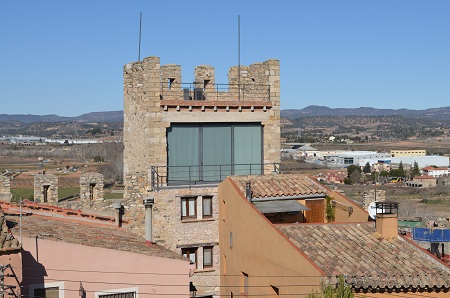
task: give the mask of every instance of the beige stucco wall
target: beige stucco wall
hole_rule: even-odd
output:
[[[221,257],[221,295],[229,297],[231,292],[237,297],[242,291],[242,272],[248,274],[249,290],[247,295],[255,297],[259,296],[269,297],[274,294],[272,286],[278,287],[280,297],[303,297],[308,294],[320,290],[321,271],[316,267],[282,234],[263,216],[244,197],[234,186],[230,179],[226,179],[219,186],[219,238]],[[232,247],[230,247],[230,233],[232,233]]]
[[[134,253],[80,245],[58,241],[45,240],[38,238],[23,238],[23,259],[24,263],[23,278],[24,287],[23,294],[28,298],[29,290],[39,284],[54,285],[64,289],[59,297],[70,298],[79,298],[80,281],[86,291],[86,298],[93,298],[97,292],[119,289],[127,289],[138,292],[138,297],[157,296],[172,297],[189,297],[189,265],[187,261],[150,256]]]

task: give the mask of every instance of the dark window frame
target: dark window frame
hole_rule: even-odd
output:
[[[205,195],[207,196],[202,196],[202,217],[205,218],[212,218],[213,214],[213,196],[211,196]],[[210,201],[209,206],[210,206],[209,210],[209,214],[205,214],[205,200],[209,200]]]
[[[197,217],[197,197],[193,196],[189,196],[191,197],[181,197],[180,204],[181,202],[181,219],[196,219]],[[192,199],[194,202],[194,207],[193,209],[194,213],[195,214],[191,215],[190,214],[191,209],[189,208],[190,204],[189,203]],[[185,206],[186,214],[184,217],[183,213],[183,205]]]
[[[204,247],[203,248],[203,268],[212,268],[214,263],[213,260],[213,246],[206,246]],[[211,261],[210,264],[206,264],[205,261],[205,252],[206,250],[210,250],[211,257]]]
[[[181,254],[186,257],[190,260],[191,264],[195,264],[197,269],[198,267],[198,257],[197,253],[198,251],[198,247],[190,247],[186,248],[182,248],[181,250],[182,250]],[[194,258],[195,262],[192,262],[191,257],[189,256],[194,255]]]

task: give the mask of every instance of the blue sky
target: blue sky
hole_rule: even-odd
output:
[[[138,60],[139,13],[143,12],[141,59],[148,56],[160,56],[162,64],[182,64],[182,82],[191,82],[195,65],[208,64],[216,67],[216,83],[227,83],[227,72],[229,67],[237,64],[237,15],[241,21],[241,66],[273,58],[281,60],[281,109],[300,109],[312,104],[333,107],[360,107],[425,109],[450,105],[450,0],[423,1],[409,0],[368,1],[332,0],[253,1],[249,0],[203,1],[72,0],[11,1],[3,0],[0,4],[0,60],[2,68],[0,72],[0,114],[55,114],[63,116],[75,116],[89,112],[122,110],[123,106],[122,68],[124,64]]]

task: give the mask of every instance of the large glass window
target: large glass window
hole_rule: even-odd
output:
[[[194,181],[199,179],[200,149],[200,141],[199,136],[200,132],[197,126],[186,125],[184,126],[170,127],[167,136],[168,147],[167,145],[169,166],[169,176],[171,181],[175,184],[179,183],[183,184],[189,181]]]
[[[174,124],[167,130],[168,170],[168,184],[185,184],[189,182],[203,181],[204,182],[215,182],[223,180],[226,176],[231,175],[261,174],[263,157],[262,150],[263,146],[262,141],[262,127],[260,123],[247,123],[243,124]]]

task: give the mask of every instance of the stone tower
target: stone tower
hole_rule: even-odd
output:
[[[142,61],[126,64],[123,69],[124,79],[124,164],[125,190],[124,197],[127,205],[141,208],[139,212],[133,214],[136,221],[135,229],[144,234],[142,201],[145,197],[154,199],[152,218],[153,241],[185,256],[195,263],[195,272],[191,279],[201,293],[208,294],[218,293],[220,269],[220,255],[218,241],[218,207],[217,184],[230,175],[259,174],[272,174],[280,162],[280,64],[278,60],[271,60],[246,66],[234,66],[229,69],[227,83],[216,82],[214,66],[198,65],[194,70],[194,82],[182,82],[181,66],[172,64],[160,65],[159,57],[147,57]]]

